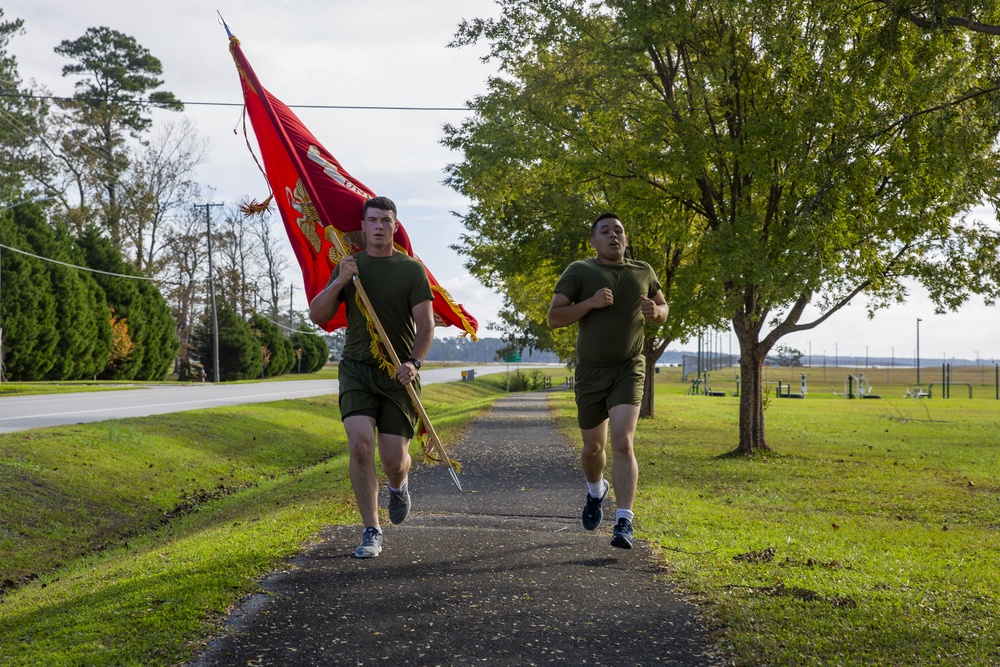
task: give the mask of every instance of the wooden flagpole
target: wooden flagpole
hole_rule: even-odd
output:
[[[423,424],[434,447],[441,459],[447,466],[454,483],[461,493],[462,488],[454,465],[448,456],[440,439],[429,418],[411,381],[404,385],[411,401],[420,419]],[[398,368],[401,362],[387,335],[362,285],[358,275],[354,274],[352,278],[355,286],[384,346],[387,351],[394,366]],[[338,253],[342,258],[348,255],[337,233],[335,232],[331,235]]]
[[[289,138],[284,132],[282,124],[276,116],[274,110],[264,96],[263,89],[248,63],[246,71],[241,66],[237,51],[239,42],[233,35],[229,27],[219,12],[220,22],[225,28],[230,40],[230,48],[239,71],[252,85],[272,123],[273,127],[299,174],[323,221],[330,221],[325,214],[321,200],[317,199],[308,179],[306,170]],[[454,465],[448,456],[411,382],[404,385],[415,409],[440,457],[447,465],[453,481],[460,492],[462,488]],[[396,368],[401,365],[399,358],[391,343],[361,284],[359,277],[355,273],[353,282],[378,333]],[[341,257],[346,257],[347,253],[338,235],[335,233],[331,235],[336,249]]]

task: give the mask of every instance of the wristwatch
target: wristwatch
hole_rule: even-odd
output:
[[[406,361],[413,364],[416,370],[420,370],[422,363],[421,361],[414,357],[411,357]]]

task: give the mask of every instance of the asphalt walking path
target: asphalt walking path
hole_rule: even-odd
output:
[[[609,546],[615,503],[605,501],[605,523],[595,532],[584,531],[579,518],[586,490],[575,449],[556,431],[542,392],[504,397],[487,415],[475,421],[452,452],[462,463],[460,495],[443,467],[416,466],[409,476],[413,510],[403,525],[383,523],[384,549],[378,558],[361,560],[351,557],[361,537],[361,525],[328,528],[319,543],[263,582],[266,593],[254,596],[230,617],[224,636],[214,641],[192,667],[354,665],[388,664],[399,665],[646,665],[705,666],[722,664],[710,653],[706,635],[691,605],[682,600],[665,579],[651,549],[640,540],[631,551]]]

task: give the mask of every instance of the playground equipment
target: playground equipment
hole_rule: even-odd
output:
[[[782,380],[778,379],[776,398],[793,398],[804,399],[807,394],[806,374],[800,374],[800,387],[801,393],[795,394],[791,394],[791,383],[784,385]]]
[[[834,390],[834,395],[843,395],[850,399],[856,398],[863,399],[882,399],[881,395],[875,394],[870,383],[865,377],[863,373],[859,373],[859,375],[856,379],[852,374],[848,375],[844,382],[844,393],[840,394]]]
[[[951,378],[951,371],[950,364],[942,364],[942,381],[939,383],[930,383],[926,392],[922,388],[917,387],[913,390],[907,388],[905,396],[909,398],[933,398],[935,385],[939,387],[939,398],[951,398],[951,384],[966,386],[968,390],[968,396],[971,400],[973,396],[973,388],[971,383],[952,383]],[[996,385],[997,399],[1000,399],[1000,365],[997,365],[996,369],[997,380]]]
[[[689,395],[697,395],[699,394],[709,396],[725,396],[725,391],[715,391],[711,389],[709,374],[705,373],[702,377],[692,378],[691,385],[685,393]]]
[[[711,396],[721,397],[726,395],[724,391],[718,391],[712,390],[709,380],[709,375],[705,373],[704,395]]]

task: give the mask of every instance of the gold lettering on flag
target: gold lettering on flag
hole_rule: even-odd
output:
[[[322,156],[318,147],[314,145],[310,145],[307,155],[309,159],[323,168],[324,171],[331,179],[350,190],[362,196],[367,200],[368,194],[356,186],[341,174],[337,166],[332,163]]]

